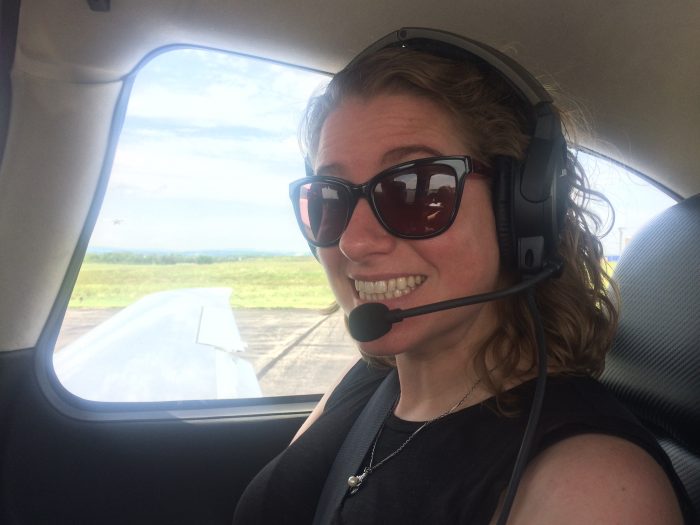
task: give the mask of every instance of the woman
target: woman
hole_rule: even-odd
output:
[[[551,210],[556,226],[553,236],[521,256],[518,249],[530,234],[516,235],[517,249],[502,216],[503,177],[519,176],[521,165],[537,146],[531,137],[540,134],[538,110],[487,60],[440,45],[440,33],[436,42],[391,46],[367,51],[334,78],[324,93],[312,100],[307,113],[305,138],[311,177],[293,184],[291,193],[300,225],[324,269],[338,303],[347,315],[363,303],[376,302],[402,309],[499,290],[519,282],[534,259],[563,260],[561,275],[537,285],[535,293],[547,341],[549,381],[531,456],[517,492],[508,523],[681,523],[683,518],[674,490],[683,491],[656,443],[593,378],[600,373],[618,318],[607,290],[601,247],[579,202],[591,196],[580,169],[558,144],[559,125],[552,125],[554,156],[560,154],[565,165],[556,178],[558,206]],[[326,477],[347,432],[389,369],[396,367],[401,393],[374,437],[362,465],[332,519],[336,523],[496,523],[523,434],[537,374],[536,324],[521,295],[405,319],[379,338],[357,344],[364,357],[318,405],[290,446],[255,478],[240,501],[234,523],[311,523]]]

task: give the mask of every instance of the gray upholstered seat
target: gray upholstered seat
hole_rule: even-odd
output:
[[[602,379],[655,435],[670,457],[696,508],[700,510],[700,194],[669,208],[643,229],[626,249],[614,273],[621,290],[622,308],[619,330]]]

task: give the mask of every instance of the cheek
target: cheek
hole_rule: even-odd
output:
[[[466,206],[464,210],[460,209],[460,214],[464,211],[464,215],[466,219],[473,228],[486,249],[498,251],[498,246],[496,228],[496,221],[493,207],[491,191],[487,182],[482,180],[476,180],[470,182],[465,189],[467,193],[463,197],[463,206]]]
[[[449,254],[449,258],[455,278],[459,280],[469,279],[480,288],[489,289],[497,280],[500,268],[500,255],[497,238],[495,219],[491,204],[490,192],[485,182],[480,182],[464,189],[470,191],[463,196],[461,206],[452,228],[449,230],[450,236],[445,238],[444,253]]]
[[[340,266],[339,262],[339,250],[332,248],[319,248],[317,252],[319,261],[323,268],[329,282],[333,286],[334,281],[337,280]]]
[[[346,311],[351,308],[353,299],[348,279],[343,270],[343,258],[339,248],[322,248],[317,250],[319,260],[323,268],[332,291],[339,305]]]
[[[484,259],[490,267],[498,269],[500,261],[500,251],[499,247],[495,216],[489,205],[479,216],[475,221],[475,226],[478,238],[477,242]]]

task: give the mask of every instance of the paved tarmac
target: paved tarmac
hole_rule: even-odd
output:
[[[339,312],[329,315],[323,315],[313,310],[235,310],[234,314],[243,340],[249,345],[242,357],[253,363],[264,394],[268,396],[316,393],[325,392],[337,378],[359,355],[353,341],[346,331],[343,318]]]
[[[239,356],[250,362],[254,367],[264,396],[270,396],[319,393],[325,392],[339,376],[359,355],[353,341],[346,331],[342,314],[338,312],[330,315],[324,315],[315,310],[291,309],[247,309],[233,311],[240,333],[248,348]],[[56,347],[57,351],[116,313],[120,309],[104,309],[100,310],[68,310]]]

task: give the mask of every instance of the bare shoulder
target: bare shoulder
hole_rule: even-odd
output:
[[[670,525],[683,523],[681,512],[672,486],[664,471],[648,453],[633,443],[620,438],[599,434],[585,434],[566,439],[550,447],[538,455],[529,465],[521,482],[508,523],[512,525],[537,523],[542,525],[558,523],[577,524],[603,524]]]

